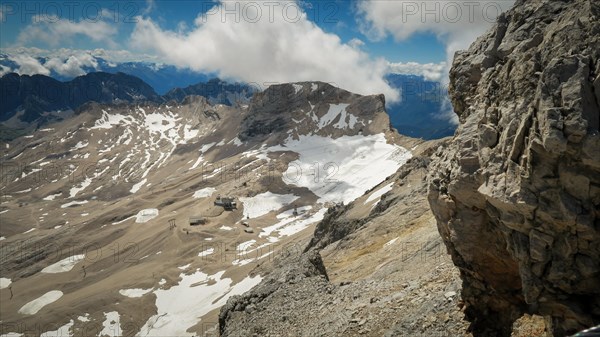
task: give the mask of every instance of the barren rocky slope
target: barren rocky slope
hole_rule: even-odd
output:
[[[561,336],[600,323],[600,134],[600,2],[591,0],[561,1],[521,1],[516,3],[514,8],[500,17],[497,26],[474,43],[469,50],[456,55],[451,73],[451,98],[461,124],[450,146],[437,154],[430,170],[429,200],[437,221],[439,230],[455,264],[460,268],[463,282],[462,297],[466,305],[466,313],[476,336],[509,336],[513,322],[525,312],[551,317],[554,336]]]
[[[272,86],[247,104],[236,107],[212,105],[202,97],[190,96],[181,102],[125,104],[85,104],[76,116],[13,142],[2,144],[0,199],[0,335],[49,336],[196,336],[215,331],[218,310],[230,296],[241,294],[260,282],[266,270],[252,272],[256,267],[286,252],[299,252],[296,243],[310,234],[329,206],[357,198],[393,173],[412,156],[403,146],[413,144],[390,129],[382,97],[356,95],[324,83],[310,82]],[[239,208],[229,212],[213,204],[218,195],[235,197]],[[206,224],[190,227],[190,217],[204,218]],[[377,173],[368,169],[376,165]]]
[[[426,198],[426,177],[430,155],[441,143],[435,142],[415,143],[413,150],[414,157],[396,173],[349,205],[332,207],[316,228],[302,255],[280,256],[272,272],[256,287],[244,295],[231,298],[221,310],[219,319],[221,336],[466,336],[468,323],[464,321],[457,295],[460,288],[458,273],[446,252],[435,226],[435,220],[429,209]]]

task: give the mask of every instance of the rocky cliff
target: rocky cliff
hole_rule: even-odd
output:
[[[429,183],[429,202],[437,220],[438,228],[455,264],[460,268],[463,285],[462,296],[466,306],[465,312],[475,336],[509,336],[513,321],[525,313],[535,313],[551,319],[554,336],[560,336],[600,323],[600,137],[598,132],[600,113],[600,2],[592,0],[560,1],[537,1],[518,1],[512,10],[502,15],[494,28],[475,42],[468,51],[457,53],[451,72],[451,98],[461,123],[450,146],[439,150],[430,170]]]

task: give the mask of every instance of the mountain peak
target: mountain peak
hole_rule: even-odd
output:
[[[323,82],[299,82],[273,85],[261,92],[254,95],[248,107],[248,111],[243,120],[240,135],[241,140],[258,136],[267,137],[273,134],[287,133],[293,137],[310,134],[329,136],[336,138],[343,135],[372,134],[389,131],[389,118],[385,109],[385,100],[383,95],[361,96]]]

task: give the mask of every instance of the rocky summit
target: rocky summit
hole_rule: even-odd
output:
[[[450,95],[461,125],[449,146],[438,150],[432,164],[429,179],[429,201],[441,235],[455,264],[459,267],[463,283],[462,296],[466,306],[466,317],[472,324],[473,333],[480,336],[509,336],[513,322],[525,313],[549,317],[554,336],[562,336],[599,323],[600,317],[600,139],[599,131],[600,101],[600,2],[579,0],[574,1],[518,1],[514,8],[500,17],[495,28],[477,40],[468,51],[457,53],[452,67]]]

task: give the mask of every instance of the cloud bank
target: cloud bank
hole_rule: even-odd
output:
[[[418,33],[433,33],[445,44],[447,56],[447,66],[451,65],[454,54],[457,50],[467,49],[474,40],[491,27],[501,13],[512,7],[514,0],[504,0],[494,1],[488,0],[450,1],[442,0],[420,1],[397,0],[393,1],[362,1],[358,3],[359,22],[362,32],[374,40],[378,40],[390,35],[400,42]]]
[[[50,75],[50,71],[41,64],[37,59],[32,57],[28,55],[21,54],[19,55],[15,55],[12,59],[19,67],[14,71],[23,75],[36,75],[34,74]]]
[[[404,63],[389,63],[389,73],[417,75],[421,76],[430,81],[441,82],[446,78],[447,64],[446,62],[434,63],[429,63],[423,64],[415,62],[408,62]]]
[[[25,27],[19,34],[17,38],[18,44],[23,45],[30,45],[35,43],[39,43],[53,47],[58,47],[66,41],[70,41],[77,36],[82,36],[95,42],[103,43],[110,47],[116,47],[114,39],[118,32],[114,22],[110,22],[110,14],[105,10],[98,20],[94,21],[87,20],[73,21],[49,15],[33,15],[31,24]]]
[[[131,43],[136,48],[156,53],[168,63],[202,72],[216,72],[222,77],[256,83],[262,86],[273,83],[319,80],[362,94],[385,94],[388,101],[393,102],[399,100],[399,92],[388,85],[384,79],[389,66],[384,59],[373,59],[366,53],[360,50],[360,43],[344,44],[337,35],[327,33],[310,21],[296,2],[257,2],[227,1],[217,3],[204,15],[199,16],[191,30],[185,32],[164,30],[155,22],[148,18],[140,17],[131,36]]]

